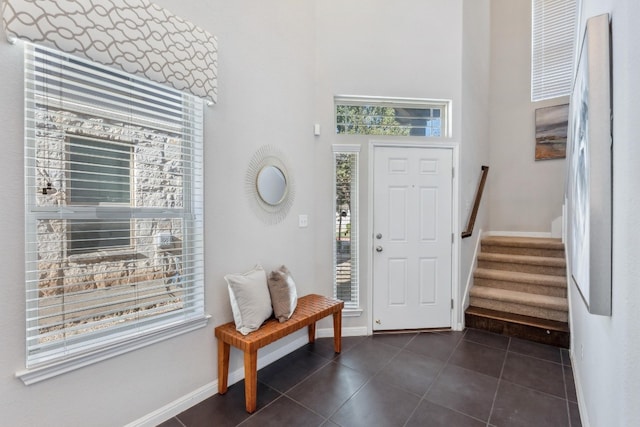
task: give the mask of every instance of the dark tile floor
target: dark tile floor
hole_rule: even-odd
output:
[[[371,337],[343,337],[343,352],[339,355],[333,354],[333,339],[319,339],[258,371],[258,410],[251,416],[244,411],[244,382],[235,383],[225,395],[215,395],[162,424],[161,427],[240,426],[322,426],[326,427],[389,426],[445,426],[449,427],[484,426],[532,426],[581,427],[569,354],[566,350],[471,329],[461,332],[434,332],[375,335]]]

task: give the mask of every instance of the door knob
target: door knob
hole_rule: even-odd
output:
[[[381,252],[383,251],[383,247],[381,246],[377,246],[376,249],[377,252]]]
[[[379,232],[376,236],[377,239],[382,239],[382,234],[380,233]]]

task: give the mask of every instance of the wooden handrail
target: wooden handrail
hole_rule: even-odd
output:
[[[466,230],[462,232],[461,237],[463,238],[470,237],[472,234],[476,219],[478,211],[489,169],[489,166],[484,166],[484,164],[481,168],[481,177],[475,199],[474,205],[467,226]]]

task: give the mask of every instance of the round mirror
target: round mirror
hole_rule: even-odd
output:
[[[250,161],[245,178],[245,187],[251,206],[256,214],[267,224],[275,224],[285,219],[293,203],[295,196],[295,180],[284,159],[284,155],[276,147],[269,145],[264,145],[256,151]]]
[[[285,175],[281,169],[272,165],[268,165],[261,169],[258,174],[256,184],[258,193],[261,199],[266,203],[273,206],[277,205],[283,201],[287,191],[287,184]]]

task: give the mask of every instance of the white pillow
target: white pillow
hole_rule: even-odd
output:
[[[272,309],[266,274],[264,270],[260,265],[256,265],[252,270],[242,274],[229,274],[224,277],[227,282],[234,320],[237,330],[244,335],[256,330],[261,326],[264,321],[270,317],[272,313]]]

